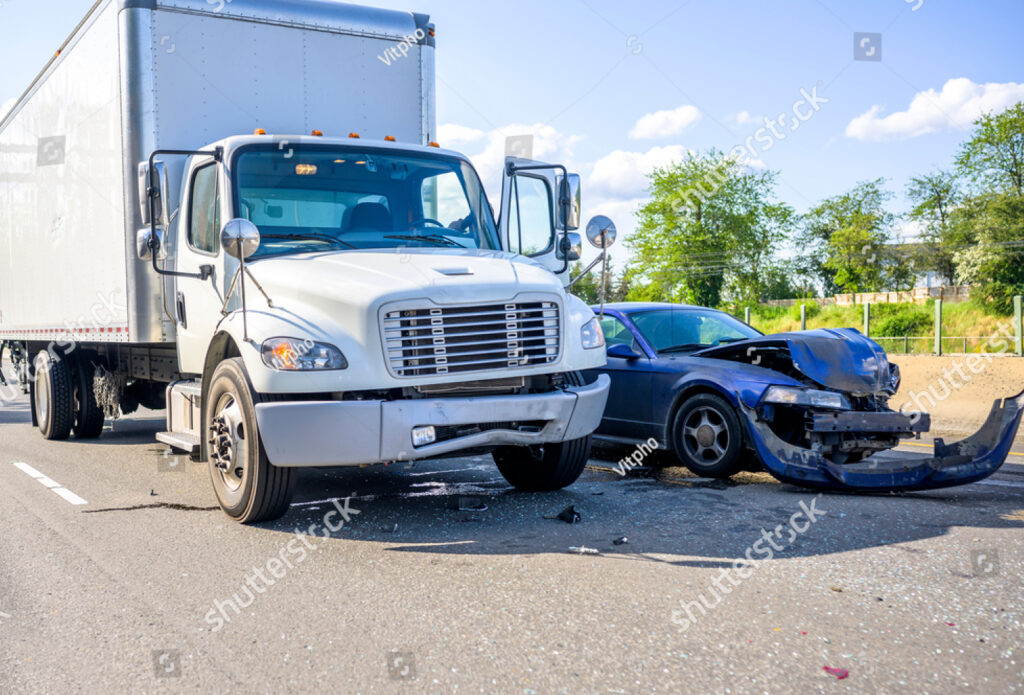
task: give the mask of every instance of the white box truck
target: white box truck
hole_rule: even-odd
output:
[[[381,463],[490,451],[506,480],[524,490],[554,490],[575,482],[583,468],[608,395],[607,376],[586,384],[580,372],[605,364],[602,334],[591,310],[566,290],[569,261],[579,257],[579,178],[554,165],[508,157],[497,220],[470,160],[435,143],[434,29],[426,15],[379,10],[327,0],[100,0],[0,124],[0,338],[22,362],[34,424],[48,440],[99,437],[107,419],[142,407],[167,409],[167,428],[156,439],[209,464],[214,490],[225,513],[242,523],[273,519],[288,510],[297,468]]]

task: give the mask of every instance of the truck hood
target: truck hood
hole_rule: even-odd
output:
[[[265,258],[250,263],[250,270],[275,302],[283,305],[292,298],[304,303],[320,304],[324,300],[368,307],[384,296],[389,300],[426,297],[439,304],[467,302],[507,301],[511,294],[510,287],[519,292],[543,292],[564,294],[559,280],[543,266],[527,258],[506,252],[470,249],[464,251],[448,249],[403,249],[401,250],[338,251]]]
[[[854,329],[820,329],[770,335],[695,352],[694,356],[729,360],[756,364],[758,350],[775,350],[787,353],[794,369],[813,381],[825,387],[859,395],[882,393],[892,390],[889,362],[883,348]]]

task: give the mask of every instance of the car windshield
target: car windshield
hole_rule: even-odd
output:
[[[239,153],[233,168],[235,215],[253,222],[261,232],[261,246],[253,258],[331,250],[421,248],[500,249],[494,220],[479,178],[469,164],[457,158],[431,153],[399,152],[381,149],[316,146],[297,147],[284,142],[279,146],[248,148]]]
[[[759,332],[742,322],[722,312],[704,309],[661,309],[632,313],[630,318],[654,349],[660,353],[687,352],[761,336]]]

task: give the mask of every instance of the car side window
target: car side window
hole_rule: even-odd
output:
[[[215,253],[219,250],[220,214],[217,168],[217,164],[210,164],[197,170],[193,176],[189,221],[188,241],[195,249],[208,253]]]
[[[613,316],[606,315],[600,320],[600,324],[605,337],[606,347],[622,344],[628,346],[639,354],[643,353],[635,337],[622,321]]]

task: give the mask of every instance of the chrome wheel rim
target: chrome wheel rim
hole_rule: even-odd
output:
[[[225,394],[217,401],[210,427],[209,438],[210,461],[216,476],[227,491],[235,493],[242,489],[248,475],[248,448],[243,413],[240,405],[233,394]]]
[[[687,415],[683,427],[684,446],[688,455],[695,461],[702,464],[713,465],[718,463],[726,456],[730,442],[729,432],[725,419],[719,411],[711,407],[703,406],[695,409]]]
[[[39,428],[44,431],[48,424],[48,414],[50,383],[49,361],[45,356],[41,355],[36,361],[35,366],[35,373],[36,377],[34,390],[36,415]]]

